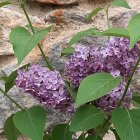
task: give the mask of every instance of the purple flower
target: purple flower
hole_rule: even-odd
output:
[[[110,112],[117,106],[118,102],[121,98],[125,89],[125,84],[127,83],[121,83],[111,91],[108,95],[104,96],[99,99],[95,101],[96,105],[105,112]],[[132,94],[129,87],[129,90],[128,90],[124,100],[122,104],[121,103],[121,107],[128,108],[130,108],[130,103],[132,96]]]
[[[130,42],[127,38],[112,37],[106,44],[107,45],[103,48],[97,47],[90,47],[90,48],[82,46],[77,46],[75,47],[75,51],[73,55],[71,55],[65,67],[65,75],[67,79],[74,88],[77,88],[80,84],[81,81],[86,77],[97,72],[107,72],[111,74],[115,77],[117,76],[121,76],[127,79],[129,76],[131,72],[140,53],[140,52],[137,46],[134,46],[130,51],[129,48],[128,49]],[[121,97],[124,89],[124,83],[119,83],[121,84],[117,87],[111,92],[106,96],[102,97],[101,98],[97,100],[98,106],[104,110],[109,111],[110,111],[114,108]],[[129,107],[131,97],[130,88],[124,102],[124,106]]]
[[[128,49],[130,41],[127,39],[125,38],[113,37],[105,44],[107,45],[103,48],[97,47],[91,47],[79,46],[79,45],[75,47],[75,51],[73,55],[71,55],[65,67],[65,75],[68,80],[74,88],[78,87],[81,81],[87,76],[94,73],[102,71],[104,72],[108,72],[114,76],[114,77],[118,76],[122,76],[128,78],[138,57],[140,53],[139,49],[135,46],[130,50]]]
[[[64,112],[73,112],[74,110],[73,100],[72,99],[66,88],[62,79],[58,71],[51,71],[45,67],[43,67],[39,65],[33,65],[28,68],[29,69],[24,70],[20,70],[18,71],[18,75],[16,79],[16,86],[20,88],[34,96],[38,101],[44,105],[50,108],[51,108]]]
[[[94,73],[98,71],[101,71],[103,64],[101,60],[99,59],[101,58],[100,55],[101,55],[99,51],[100,48],[98,47],[90,47],[90,48],[83,46],[76,46],[74,54],[70,56],[69,60],[68,61],[65,66],[65,70],[64,73],[66,77],[70,83],[73,87],[74,88],[78,87],[80,83],[83,79],[89,75]]]
[[[106,43],[106,47],[101,50],[101,54],[103,55],[103,62],[104,66],[103,71],[105,72],[109,72],[114,76],[118,76],[129,77],[130,74],[140,53],[139,49],[135,45],[130,51],[129,48],[128,49],[130,42],[128,39],[124,38],[113,37]]]

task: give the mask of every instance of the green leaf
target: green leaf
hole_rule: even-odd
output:
[[[11,115],[6,121],[4,125],[4,133],[7,139],[8,140],[17,140],[18,136],[19,136],[19,132],[15,126],[14,127],[13,118],[14,115]]]
[[[94,128],[95,128],[103,122],[104,118],[104,116],[102,112],[101,112],[93,106],[91,105],[86,105],[82,107],[77,110],[74,114],[71,121],[70,128],[69,127],[70,131],[75,132],[88,130]]]
[[[125,0],[114,0],[113,3],[114,6],[123,7],[128,9],[132,9],[131,8]]]
[[[61,56],[68,55],[69,55],[73,54],[74,50],[74,48],[70,47],[66,47],[68,48],[64,48],[61,53]]]
[[[9,37],[11,42],[13,46],[14,53],[17,58],[19,63],[21,63],[23,59],[23,55],[25,47],[26,44],[31,36],[32,36],[28,30],[22,27],[15,27],[17,28],[13,28],[11,32]]]
[[[123,28],[111,28],[107,30],[102,32],[101,35],[104,36],[114,36],[123,37],[130,38],[128,30]]]
[[[97,8],[92,11],[92,12],[87,15],[85,19],[88,21],[92,19],[92,17],[97,15],[103,8],[99,7],[97,7]]]
[[[33,140],[43,140],[43,135],[45,126],[46,118],[46,110],[39,106],[35,106],[25,111],[20,111],[15,114],[13,119],[14,121],[14,123],[16,127],[22,134],[32,139]]]
[[[57,125],[53,128],[52,135],[53,140],[72,140],[72,134],[69,130],[69,125],[67,124],[59,124]]]
[[[129,23],[128,28],[128,29],[130,36],[130,44],[129,48],[132,48],[137,42],[140,38],[140,14],[136,14],[138,15],[133,16]]]
[[[0,8],[7,5],[12,4],[12,3],[8,1],[5,1],[0,3]]]
[[[118,108],[114,110],[112,114],[112,118],[113,124],[117,132],[120,137],[121,140],[139,140],[140,138],[140,128],[139,130],[140,126],[140,109],[136,109],[128,110]]]
[[[18,27],[13,29],[12,30],[10,34],[10,40],[13,46],[14,52],[16,57],[17,57],[19,65],[24,59],[32,50],[43,38],[48,32],[50,32],[51,27],[49,27],[40,31],[36,32],[35,34],[31,35],[29,31],[28,33],[28,30],[22,27]]]
[[[127,29],[119,28],[112,28],[105,31],[101,32],[99,30],[92,28],[79,32],[75,35],[74,35],[68,44],[68,47],[70,47],[79,41],[83,38],[89,35],[104,36],[114,36],[123,37],[130,38],[129,33]]]
[[[95,35],[95,33],[100,33],[97,29],[92,28],[79,32],[75,35],[74,35],[68,44],[68,47],[70,47],[79,41],[83,38],[89,35]]]
[[[112,129],[110,130],[114,133],[116,140],[121,140],[115,129]]]
[[[107,73],[98,73],[91,75],[83,79],[79,87],[77,97],[75,107],[76,105],[76,109],[77,108],[82,105],[86,103],[97,99],[107,94],[118,85],[121,80],[121,77],[118,77],[114,78],[111,74]]]
[[[102,138],[99,138],[101,137],[94,135],[90,135],[92,136],[89,136],[85,139],[88,140],[102,140]]]
[[[13,71],[10,75],[6,77],[5,82],[5,92],[8,93],[8,92],[15,84],[15,80],[17,76],[17,70]],[[24,69],[28,67],[30,65],[28,64],[25,65],[19,68],[20,69]]]

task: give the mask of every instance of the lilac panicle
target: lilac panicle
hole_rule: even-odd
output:
[[[80,45],[76,46],[74,54],[70,56],[70,57],[66,64],[64,73],[66,77],[73,87],[74,88],[78,87],[80,83],[83,79],[89,75],[101,70],[103,65],[100,59],[100,56],[99,47],[90,47],[90,48],[83,46],[78,46]]]
[[[119,76],[126,77],[128,78],[133,68],[138,57],[140,53],[140,52],[137,46],[134,46],[130,51],[129,48],[130,41],[128,39],[124,38],[113,37],[106,43],[106,47],[101,50],[101,54],[103,55],[103,60],[104,66],[103,71],[109,72],[114,76]]]
[[[77,88],[82,80],[87,76],[88,76],[97,72],[108,72],[113,75],[112,76],[116,77],[117,76],[121,76],[127,79],[129,76],[131,72],[140,53],[140,52],[137,46],[135,46],[130,50],[128,49],[130,42],[128,39],[121,37],[111,37],[108,42],[107,42],[105,47],[102,48],[98,47],[91,47],[79,46],[79,45],[75,47],[75,51],[73,55],[71,55],[66,64],[65,68],[65,72],[64,72],[67,79],[71,84],[74,88]],[[124,90],[124,83],[120,83],[120,85],[113,90],[116,90],[111,92],[106,96],[102,97],[98,100],[97,101],[99,107],[106,111],[110,111],[115,107],[117,102],[121,97]],[[129,88],[129,90],[125,99],[126,103],[123,104],[127,107],[131,106],[130,105],[131,93]]]
[[[63,81],[58,71],[51,71],[47,68],[40,65],[33,65],[28,68],[29,69],[20,70],[18,71],[18,75],[16,79],[16,86],[20,88],[34,96],[38,101],[49,108],[64,112],[73,112],[74,108],[73,105],[73,101],[65,86]]]

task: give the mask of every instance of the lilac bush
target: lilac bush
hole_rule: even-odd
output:
[[[45,35],[49,33],[52,27],[53,26],[43,29],[35,29],[25,8],[25,0],[19,0],[19,3],[15,3],[7,1],[3,2],[0,2],[0,7],[11,4],[19,5],[25,15],[29,25],[22,27],[16,27],[11,30],[9,38],[13,47],[13,51],[20,65],[22,62],[35,46],[38,47],[45,61],[46,67],[38,64],[25,65],[12,72],[9,76],[4,76],[0,78],[5,84],[5,89],[0,88],[0,92],[20,109],[18,112],[14,112],[5,122],[4,127],[4,133],[8,140],[14,139],[16,140],[21,133],[32,140],[43,140],[47,139],[58,140],[74,140],[72,139],[79,140],[103,139],[105,134],[111,130],[116,138],[116,140],[139,140],[140,136],[140,120],[139,122],[140,114],[140,96],[134,93],[130,85],[134,76],[138,71],[140,60],[140,37],[139,33],[140,25],[140,13],[133,16],[128,25],[127,28],[110,28],[109,17],[108,13],[110,5],[119,6],[125,8],[131,9],[127,2],[124,0],[115,0],[104,7],[99,7],[88,14],[85,20],[91,20],[96,14],[102,10],[105,12],[107,21],[108,29],[102,31],[99,29],[90,28],[76,34],[72,38],[68,44],[68,47],[62,51],[62,56],[68,55],[64,70],[61,74],[50,61],[43,50],[42,43],[40,43]],[[15,85],[23,91],[32,95],[35,99],[39,101],[42,106],[34,106],[29,109],[21,105],[10,96],[7,92]],[[67,114],[72,118],[65,124],[59,124],[54,127],[52,131],[45,129],[47,114],[46,107],[61,113],[65,112]],[[80,44],[73,47],[71,47],[87,35],[104,36],[109,36],[109,40],[105,43],[104,47],[94,46],[86,47]],[[77,132],[82,132],[80,136],[77,136]],[[132,103],[134,108],[131,108]],[[116,37],[110,37],[112,36],[118,36]]]

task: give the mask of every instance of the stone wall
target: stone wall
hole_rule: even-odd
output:
[[[46,27],[53,24],[53,28],[51,32],[44,38],[42,42],[45,51],[48,55],[52,62],[57,64],[57,68],[61,69],[63,66],[63,59],[57,59],[60,57],[61,51],[64,47],[66,47],[68,42],[74,34],[80,31],[93,27],[98,28],[102,30],[106,30],[106,18],[103,12],[99,14],[88,23],[83,18],[93,9],[98,6],[106,6],[106,0],[98,0],[100,1],[92,0],[27,0],[27,9],[29,12],[30,17],[35,27]],[[14,56],[13,52],[12,47],[9,42],[9,38],[8,38],[11,28],[19,26],[24,26],[28,24],[24,15],[22,11],[19,7],[10,5],[0,9],[0,75],[8,75],[12,71],[17,68],[17,61]],[[127,0],[132,8],[132,10],[122,8],[112,7],[110,9],[109,15],[110,25],[114,27],[126,27],[129,20],[130,20],[131,16],[140,11],[140,0]],[[2,132],[3,124],[5,119],[12,113],[18,109],[6,98],[0,95],[0,132]],[[15,100],[19,101],[19,103],[25,105],[23,106],[29,107],[35,104],[39,103],[27,94],[24,93],[18,89],[14,87],[9,93]],[[85,45],[103,45],[106,39],[107,38],[96,37],[90,36],[86,38],[79,42]],[[38,48],[35,48],[26,59],[24,63],[33,62],[44,62],[39,51]],[[63,117],[52,111],[49,111],[48,121],[48,125],[59,122],[65,121],[67,117]],[[0,83],[0,87],[3,87],[3,83]],[[17,0],[13,0],[13,2],[17,2]],[[138,87],[140,85],[137,83]],[[113,140],[113,138],[110,139]]]

